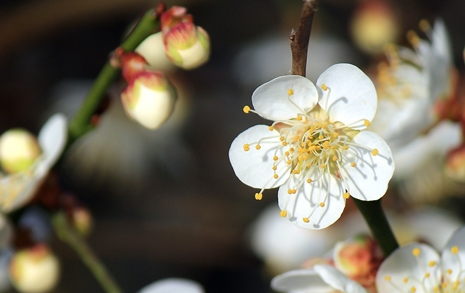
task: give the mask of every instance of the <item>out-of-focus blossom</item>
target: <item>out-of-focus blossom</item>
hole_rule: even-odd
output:
[[[380,266],[376,279],[377,293],[406,292],[428,293],[439,292],[465,292],[465,284],[463,281],[465,257],[465,228],[461,228],[453,235],[446,245],[441,255],[433,248],[426,244],[418,243],[413,243],[400,247],[388,256],[386,260]]]
[[[47,292],[54,288],[58,281],[60,269],[58,260],[50,250],[45,245],[39,244],[31,248],[25,249],[15,252],[10,261],[10,278],[13,285],[18,292],[29,293],[36,293]]]
[[[166,56],[176,65],[185,69],[193,69],[203,64],[208,60],[210,52],[210,43],[208,34],[204,29],[194,24],[192,15],[188,14],[186,8],[178,6],[174,6],[162,14],[160,19],[161,25],[161,30],[165,47]],[[150,60],[153,58],[149,57],[146,59]]]
[[[255,110],[251,110],[249,106],[243,107],[245,112],[253,112],[273,122],[271,126],[257,125],[243,132],[233,141],[229,153],[230,161],[237,176],[244,183],[252,187],[262,189],[254,196],[260,201],[264,189],[279,187],[278,198],[281,214],[300,227],[314,229],[322,229],[332,224],[340,217],[345,205],[345,201],[350,195],[361,200],[376,200],[383,196],[394,171],[394,165],[389,147],[377,134],[363,130],[369,125],[376,111],[377,97],[372,81],[355,66],[348,64],[336,64],[322,73],[317,81],[317,87],[310,81],[304,77],[292,75],[279,77],[258,87],[251,96]]]
[[[40,147],[35,137],[27,131],[22,129],[12,129],[5,132],[0,138],[0,161],[2,169],[9,174],[25,171],[32,166],[41,153]]]
[[[376,0],[370,1],[362,1],[352,17],[350,29],[351,33],[356,45],[365,52],[373,54],[381,53],[387,43],[395,42],[399,34],[399,22],[393,9],[386,2],[388,1]]]
[[[67,123],[65,117],[61,114],[56,114],[47,121],[41,130],[38,136],[39,145],[42,152],[28,169],[11,174],[5,175],[0,179],[0,209],[4,212],[9,212],[22,206],[32,199],[40,185],[43,181],[51,168],[61,154],[65,145],[67,136]]]
[[[159,280],[141,289],[138,293],[203,293],[204,291],[201,285],[191,280],[178,278],[169,278],[167,279]]]
[[[155,129],[161,126],[169,117],[173,111],[176,98],[175,90],[162,72],[145,70],[138,72],[134,75],[126,88],[121,94],[122,102],[125,110],[129,117],[140,123],[143,126],[150,129]]]

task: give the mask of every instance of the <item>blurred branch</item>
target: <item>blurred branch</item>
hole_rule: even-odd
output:
[[[301,13],[300,22],[297,31],[292,31],[289,37],[290,39],[290,44],[292,55],[292,69],[291,74],[297,75],[306,76],[306,69],[307,57],[308,45],[311,32],[314,13],[317,9],[317,0],[305,0],[302,9]]]

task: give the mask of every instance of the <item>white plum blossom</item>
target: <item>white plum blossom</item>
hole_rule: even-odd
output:
[[[19,208],[32,199],[38,189],[48,173],[50,169],[58,159],[62,152],[65,146],[67,137],[67,122],[65,116],[61,114],[54,114],[45,124],[40,131],[38,138],[39,145],[42,152],[32,165],[26,170],[10,174],[0,174],[0,210],[7,213]]]
[[[338,292],[351,293],[367,293],[367,290],[362,286],[349,278],[333,266],[322,264],[317,264],[310,269],[296,270],[290,271],[273,278],[271,282],[271,287],[275,290],[282,292],[293,293],[310,293],[323,292],[334,293]]]
[[[461,293],[465,292],[465,228],[461,228],[453,235],[446,245],[441,255],[434,249],[427,244],[417,243],[412,243],[397,249],[382,263],[378,271],[376,279],[377,293],[392,293],[396,292],[411,293],[424,293],[447,292]]]
[[[253,112],[273,122],[271,126],[263,125],[256,125],[242,132],[232,143],[229,153],[230,160],[235,173],[244,184],[261,190],[255,195],[258,200],[262,198],[264,189],[279,187],[278,202],[281,210],[280,214],[298,226],[311,229],[322,229],[334,223],[340,216],[344,209],[346,200],[350,195],[358,199],[367,201],[376,200],[383,196],[394,171],[394,164],[390,148],[378,134],[363,130],[369,125],[375,114],[377,106],[377,97],[375,87],[369,78],[358,68],[349,64],[336,64],[324,71],[317,80],[316,86],[305,77],[292,75],[278,77],[258,87],[252,96],[253,111],[247,106],[243,108],[246,113]]]
[[[139,293],[203,293],[204,291],[202,286],[196,282],[187,279],[177,278],[170,278],[166,279],[163,279],[152,283],[146,286],[139,291]]]

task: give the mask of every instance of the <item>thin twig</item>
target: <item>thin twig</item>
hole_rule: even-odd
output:
[[[317,0],[304,0],[304,2],[301,13],[300,22],[297,31],[292,31],[289,37],[292,56],[292,69],[291,74],[305,76],[306,74],[307,53],[309,40],[311,31],[314,13],[317,9]]]

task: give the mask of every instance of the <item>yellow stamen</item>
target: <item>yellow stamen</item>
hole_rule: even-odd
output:
[[[247,114],[250,112],[250,107],[246,105],[246,106],[243,107],[243,112]]]
[[[369,124],[371,124],[369,120],[365,119],[364,121],[364,125],[367,127],[371,125]]]
[[[255,199],[258,201],[262,200],[263,196],[263,194],[261,193],[255,193]]]
[[[451,252],[454,254],[456,254],[460,251],[459,250],[458,246],[454,246],[451,248]]]
[[[302,119],[302,116],[299,115],[298,114],[296,119],[299,121],[303,120]]]
[[[308,217],[304,217],[302,220],[304,221],[302,222],[309,223],[309,218]]]
[[[276,156],[274,156],[273,159],[274,161],[278,161],[276,160],[280,159]]]
[[[322,164],[319,166],[323,169],[327,168],[326,167],[326,164]]]
[[[249,144],[245,144],[243,145],[244,151],[249,151],[250,149],[250,145]]]
[[[290,96],[294,94],[294,90],[292,89],[288,89],[288,96]]]
[[[412,286],[410,291],[413,293],[417,292],[416,291],[416,287]]]
[[[448,275],[452,274],[452,270],[451,269],[447,269],[447,274],[450,274]]]
[[[312,181],[312,179],[308,178],[307,178],[306,182],[309,183],[313,182]]]
[[[279,175],[278,177],[278,174],[275,174],[273,175],[274,179],[278,179]]]
[[[333,156],[332,160],[335,161],[337,161],[338,157],[337,159],[337,156]]]
[[[431,267],[432,267],[436,265],[436,262],[435,261],[431,261],[427,264]]]
[[[377,149],[373,149],[371,153],[373,156],[377,156],[379,152]]]
[[[384,279],[387,281],[391,281],[391,277],[389,275],[385,275],[387,276],[384,276]]]
[[[404,279],[403,277],[403,282],[406,283],[408,282],[408,278],[406,276]]]
[[[258,143],[255,147],[257,151],[258,150],[262,148],[261,147]]]
[[[273,132],[274,128],[273,126],[269,126],[268,128],[271,132],[272,130]]]
[[[321,207],[325,207],[325,203],[324,202],[320,202],[319,205]]]
[[[412,250],[412,254],[417,257],[418,256],[420,255],[421,251],[419,248],[415,248]]]
[[[328,89],[328,87],[324,84],[322,84],[321,87],[324,91],[327,91]]]
[[[354,163],[353,161],[351,164],[352,167],[355,167],[356,165],[355,161]]]
[[[287,211],[283,210],[280,211],[280,216],[282,217],[286,217],[287,215]]]
[[[348,199],[350,196],[351,195],[347,192],[343,194],[343,197],[346,199]]]

